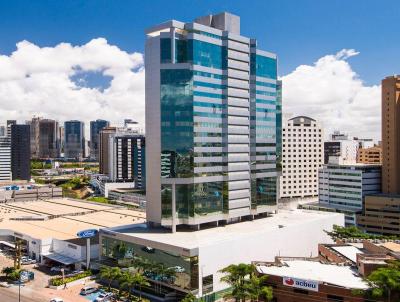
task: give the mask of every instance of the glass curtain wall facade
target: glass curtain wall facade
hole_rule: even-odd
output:
[[[101,130],[107,127],[109,127],[109,121],[103,120],[98,120],[100,119],[93,121],[90,122],[90,157],[95,160],[99,160],[99,148],[100,142],[99,144],[100,138],[99,140],[100,132]]]
[[[85,157],[85,144],[84,127],[84,123],[80,121],[66,121],[64,125],[64,132],[65,130],[64,139],[65,139],[64,146],[64,158],[72,158],[77,159]]]
[[[148,216],[153,223],[170,225],[174,211],[179,224],[197,225],[203,223],[234,219],[242,216],[253,215],[275,210],[276,202],[276,95],[277,55],[256,49],[256,40],[241,36],[237,33],[204,24],[171,21],[149,30],[146,48],[146,123],[147,137],[156,144],[160,136],[159,152],[149,152],[148,161],[159,161],[160,167],[148,165],[148,187],[151,191],[147,198],[149,205]],[[153,214],[157,207],[161,208],[160,215],[154,219]],[[154,92],[159,78],[159,96]],[[172,207],[175,186],[175,212]],[[159,117],[154,117],[159,109]]]

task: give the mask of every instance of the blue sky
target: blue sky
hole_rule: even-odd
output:
[[[201,1],[177,0],[160,1],[92,0],[38,1],[26,0],[2,0],[0,4],[0,54],[7,55],[15,49],[15,44],[24,39],[41,46],[54,46],[62,41],[78,45],[85,44],[93,38],[104,37],[111,44],[117,45],[120,49],[130,52],[136,51],[143,52],[144,36],[144,28],[171,19],[190,21],[198,16],[225,10],[240,15],[242,24],[242,34],[258,38],[260,48],[276,52],[280,60],[280,75],[288,74],[301,64],[310,64],[326,54],[333,54],[344,48],[351,48],[361,52],[358,56],[351,58],[351,66],[367,85],[378,84],[384,76],[400,72],[400,43],[398,37],[398,24],[400,16],[400,6],[397,0],[325,0],[285,0],[267,1],[205,0]]]

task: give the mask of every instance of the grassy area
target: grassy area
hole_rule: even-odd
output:
[[[110,200],[108,198],[104,197],[90,197],[86,200],[91,201],[101,203],[109,204],[110,202]]]
[[[31,170],[38,169],[51,169],[52,167],[53,166],[49,163],[46,164],[44,161],[36,160],[31,160]]]

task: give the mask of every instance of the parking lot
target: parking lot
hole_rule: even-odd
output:
[[[50,301],[51,298],[58,297],[62,298],[64,302],[88,302],[90,297],[86,298],[83,296],[79,295],[81,289],[84,285],[79,285],[61,290],[57,290],[48,288],[48,280],[53,277],[56,273],[49,274],[49,270],[39,268],[37,264],[30,265],[25,265],[21,268],[34,272],[35,276],[34,280],[24,284],[21,288],[21,296],[29,300],[25,301]],[[8,301],[16,301],[12,299],[18,294],[18,285],[13,285],[8,288],[0,288],[0,293],[5,293],[4,300],[5,302],[7,298],[11,299]],[[13,260],[10,256],[6,256],[2,253],[0,253],[0,270],[6,267],[13,266]],[[6,292],[10,293],[7,296]],[[3,299],[0,300],[3,302]]]

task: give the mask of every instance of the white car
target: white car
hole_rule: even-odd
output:
[[[98,289],[96,287],[90,286],[86,286],[82,288],[80,292],[81,295],[86,295],[96,292]]]
[[[101,293],[94,301],[99,302],[104,302],[108,301],[112,298],[113,294],[112,293],[104,292],[105,293]]]
[[[52,302],[63,302],[63,299],[56,297],[54,298],[53,298],[49,301]]]

